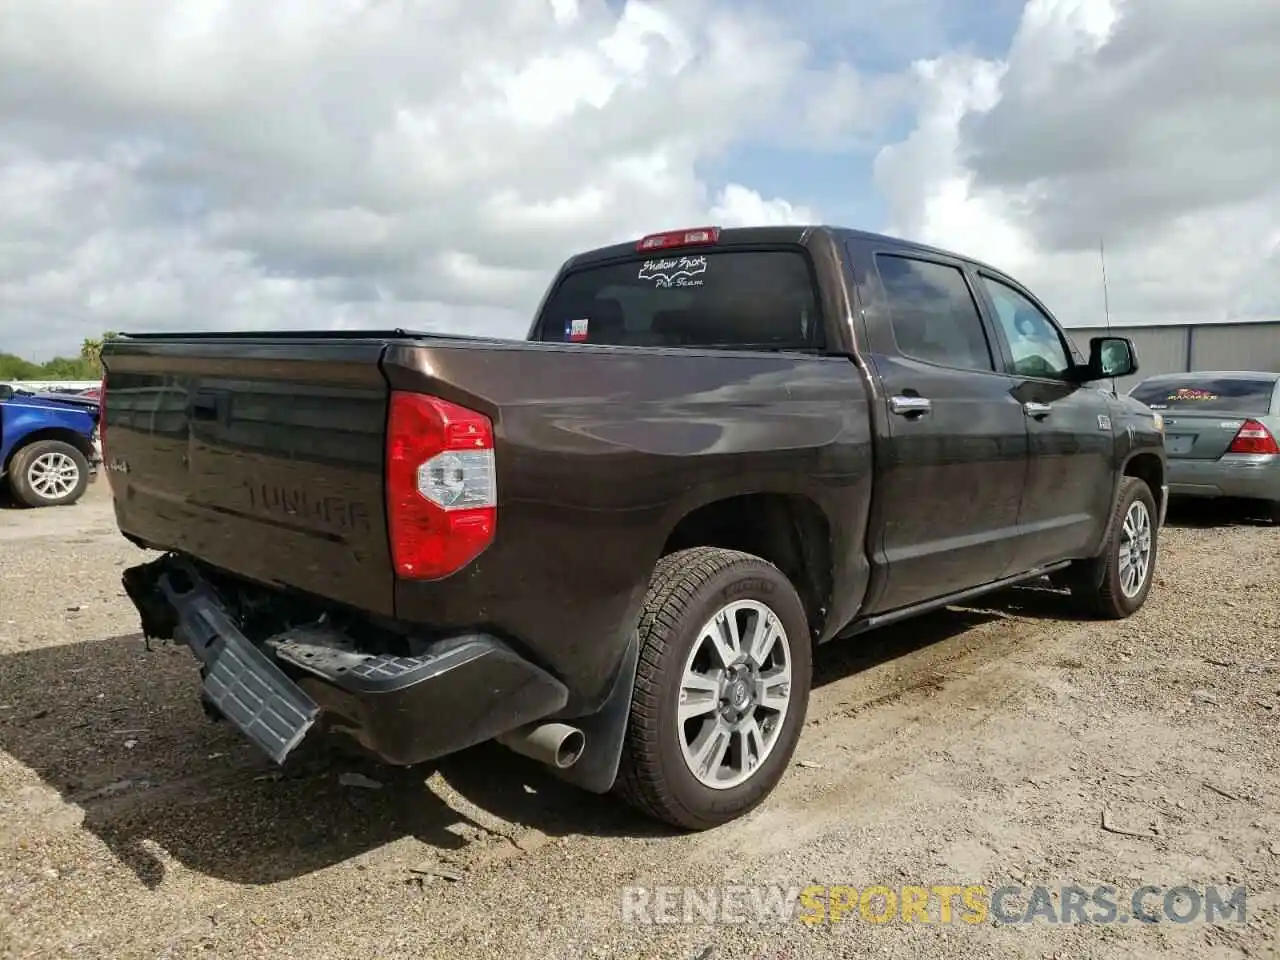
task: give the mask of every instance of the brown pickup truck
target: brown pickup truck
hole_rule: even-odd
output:
[[[965,257],[878,235],[825,227],[678,230],[574,256],[555,274],[524,341],[392,332],[125,335],[104,345],[102,451],[121,533],[162,556],[123,575],[147,636],[185,642],[200,662],[206,710],[229,721],[279,763],[314,730],[340,731],[387,764],[414,765],[494,738],[591,792],[615,791],[647,814],[686,828],[709,828],[752,810],[783,777],[804,724],[815,646],[1047,574],[1097,616],[1125,617],[1142,606],[1152,581],[1166,498],[1161,420],[1149,408],[1097,385],[1138,368],[1129,340],[1095,337],[1085,359],[1034,295],[1006,274]]]

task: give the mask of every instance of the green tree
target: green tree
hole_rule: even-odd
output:
[[[89,361],[82,357],[55,357],[40,368],[40,375],[35,379],[60,380],[92,380],[100,377],[100,366],[95,362]]]
[[[95,380],[101,376],[101,351],[103,342],[118,335],[113,331],[107,331],[99,338],[84,338],[79,355],[70,357],[57,356],[41,365],[9,353],[0,353],[0,381],[39,380]]]
[[[105,331],[100,338],[85,338],[82,342],[80,353],[80,357],[90,365],[98,376],[101,372],[101,364],[100,360],[103,341],[113,338],[117,335],[114,331]]]
[[[7,353],[0,353],[0,380],[37,379],[40,366],[15,355]]]

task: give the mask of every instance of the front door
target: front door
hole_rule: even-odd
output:
[[[1095,548],[1113,504],[1115,473],[1115,440],[1108,392],[1097,387],[1069,382],[1066,375],[1073,361],[1065,336],[1045,309],[1010,281],[979,270],[975,275],[978,286],[1001,331],[1007,353],[1006,364],[1016,383],[1014,395],[1021,405],[1028,429],[1029,457],[1027,480],[1019,516],[1020,536],[1009,573],[1016,573],[1059,560],[1085,556]]]
[[[876,413],[877,474],[873,494],[872,529],[881,531],[880,542],[870,546],[879,590],[869,598],[868,612],[884,612],[999,579],[1013,558],[1026,461],[1026,427],[1020,402],[1012,396],[1012,380],[997,368],[992,332],[981,316],[962,266],[943,257],[876,249],[870,243],[851,243],[871,349],[868,354],[883,390]]]

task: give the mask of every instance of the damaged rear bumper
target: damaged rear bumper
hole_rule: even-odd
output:
[[[260,638],[247,636],[212,584],[191,563],[170,555],[124,572],[124,587],[140,613],[145,636],[184,642],[201,663],[204,701],[279,764],[318,724],[345,732],[386,764],[409,765],[433,759],[494,738],[554,713],[565,705],[569,694],[562,683],[491,635],[474,633],[437,640],[416,657],[362,652],[347,634],[317,621]]]

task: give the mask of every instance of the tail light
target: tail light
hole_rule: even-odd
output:
[[[1238,431],[1227,452],[1234,454],[1280,454],[1280,446],[1265,425],[1255,420],[1250,419],[1245,422]]]
[[[648,235],[642,238],[637,245],[637,251],[642,252],[691,246],[712,245],[719,241],[720,227],[702,227],[691,229],[665,232]]]
[[[462,568],[488,547],[496,533],[496,478],[492,422],[486,416],[442,399],[422,394],[394,391],[390,395],[386,455],[386,491],[391,552],[397,576],[414,579],[440,579]]]

